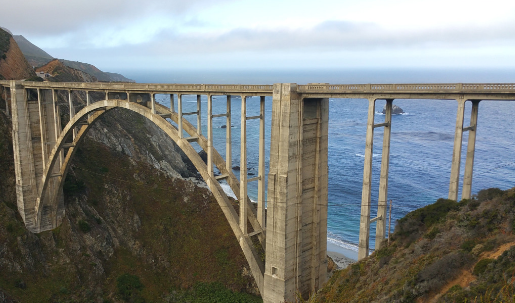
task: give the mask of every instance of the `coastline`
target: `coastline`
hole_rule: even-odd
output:
[[[353,263],[357,262],[357,252],[352,250],[341,247],[333,243],[329,242],[327,244],[327,255],[335,262],[339,269],[344,269],[349,265]]]

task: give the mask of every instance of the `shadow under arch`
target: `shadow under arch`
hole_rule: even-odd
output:
[[[85,107],[73,116],[63,129],[50,154],[43,174],[42,185],[37,196],[35,209],[36,215],[35,225],[38,232],[55,228],[58,224],[59,198],[70,163],[79,145],[94,122],[104,114],[114,108],[123,108],[137,113],[153,122],[174,141],[190,160],[199,172],[217,201],[239,243],[248,262],[261,294],[263,294],[264,284],[264,264],[256,250],[248,234],[243,233],[239,225],[239,217],[219,183],[214,176],[210,176],[207,171],[207,166],[186,138],[179,138],[178,130],[156,112],[164,112],[170,115],[172,120],[178,121],[178,114],[170,112],[165,106],[157,106],[155,115],[148,107],[129,101],[116,99],[99,101]],[[218,152],[213,148],[213,162],[221,172],[229,176],[227,180],[233,190],[239,190],[236,178],[233,173],[226,170],[225,162]],[[89,123],[81,126],[72,143],[65,143],[68,138],[85,117]],[[58,174],[52,174],[56,169],[56,165],[64,148],[68,149]],[[183,125],[186,132],[191,133],[196,133],[196,129],[184,118]],[[200,135],[197,142],[205,151],[207,147],[207,139]],[[255,213],[249,212],[249,219],[254,229],[262,227],[256,225]],[[58,186],[49,186],[49,181],[56,177]],[[250,199],[247,199],[246,203],[250,204]],[[64,214],[64,209],[60,211]]]

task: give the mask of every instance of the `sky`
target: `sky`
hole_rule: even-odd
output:
[[[90,63],[104,70],[111,71],[130,66],[137,69],[157,70],[169,68],[191,69],[252,68],[256,69],[327,68],[489,68],[511,69],[515,67],[515,0],[476,1],[446,0],[421,1],[417,0],[319,0],[313,1],[295,0],[186,0],[44,0],[3,1],[0,13],[0,26],[7,28],[14,34],[22,35],[54,57]]]

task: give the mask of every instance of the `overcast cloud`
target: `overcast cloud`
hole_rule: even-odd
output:
[[[153,0],[144,2],[132,0],[108,0],[70,1],[60,0],[34,1],[22,0],[3,3],[0,13],[0,25],[9,29],[15,34],[21,34],[56,57],[88,62],[103,68],[115,69],[119,66],[138,63],[149,68],[158,68],[168,64],[185,68],[202,64],[217,66],[241,66],[247,64],[262,67],[301,64],[327,66],[336,61],[343,65],[352,63],[355,67],[371,65],[430,66],[515,67],[515,3],[502,0],[492,0],[487,4],[476,0],[392,1],[364,0],[359,2],[342,0],[320,0],[316,3],[286,0],[281,1],[265,0],[258,2],[247,0]]]

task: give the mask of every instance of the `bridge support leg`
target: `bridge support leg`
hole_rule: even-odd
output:
[[[273,94],[272,129],[270,160],[270,170],[268,178],[268,197],[266,241],[266,255],[264,293],[264,302],[295,302],[297,293],[305,298],[324,284],[327,276],[327,193],[328,175],[327,156],[328,140],[328,99],[303,99],[296,91],[296,84],[275,84]]]
[[[462,199],[471,199],[471,191],[473,171],[473,167],[475,148],[476,135],[478,115],[478,107],[480,100],[472,100],[472,106],[470,122],[470,127],[468,128],[469,134],[467,148],[467,152],[465,168],[462,195]]]
[[[389,162],[390,148],[391,126],[391,120],[393,99],[386,99],[386,105],[385,124],[384,130],[382,154],[380,181],[378,203],[378,208],[377,215],[378,219],[376,225],[376,229],[375,250],[381,248],[382,241],[385,239],[386,223],[387,196],[388,192],[388,184]]]
[[[373,144],[374,127],[375,105],[375,99],[371,98],[369,101],[368,115],[366,139],[366,145],[364,163],[363,180],[360,223],[359,241],[358,256],[358,261],[368,256],[369,250],[370,220],[371,190],[372,168]]]
[[[17,81],[11,81],[10,86],[11,93],[12,121],[13,127],[12,132],[15,170],[16,176],[16,184],[17,204],[19,212],[27,228],[33,232],[38,232],[35,223],[35,204],[37,192],[36,183],[36,171],[34,159],[34,149],[32,144],[31,117],[30,113],[35,111],[29,111],[29,107],[27,99],[27,93],[24,87]],[[37,115],[37,108],[35,112]]]
[[[458,191],[460,171],[461,153],[462,147],[463,125],[464,121],[465,103],[466,99],[462,98],[457,99],[458,105],[456,124],[455,130],[454,145],[452,161],[450,182],[448,199],[453,200],[458,200]]]

